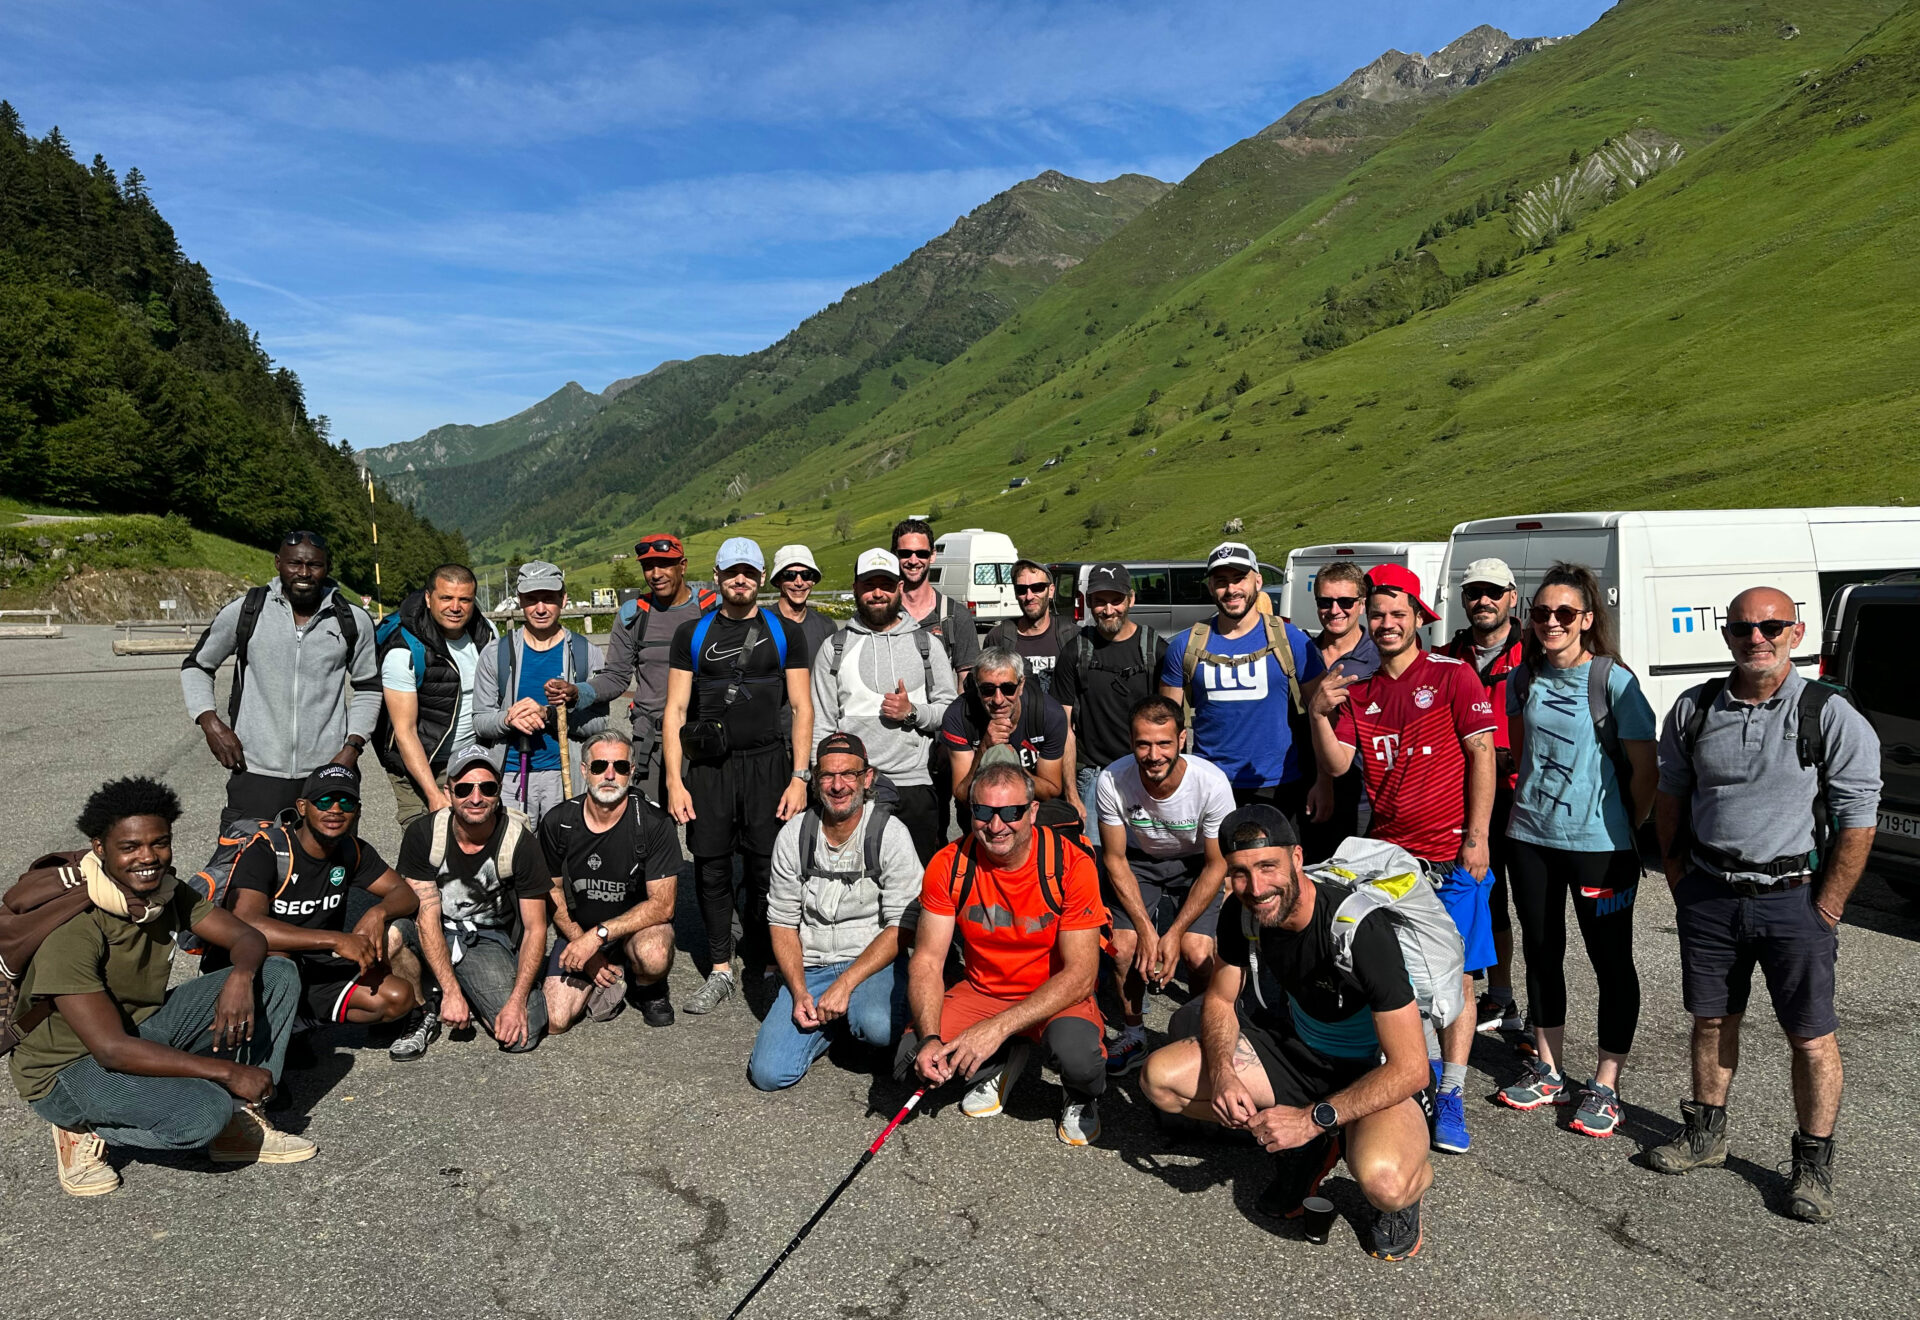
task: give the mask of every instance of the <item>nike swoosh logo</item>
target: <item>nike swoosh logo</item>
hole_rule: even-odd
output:
[[[760,643],[756,640],[752,646],[744,646],[725,651],[716,650],[710,644],[705,653],[705,658],[711,661],[717,661],[745,655]]]

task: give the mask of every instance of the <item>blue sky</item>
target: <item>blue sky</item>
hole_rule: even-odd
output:
[[[305,381],[309,405],[359,448],[411,438],[444,421],[495,421],[575,378],[592,390],[670,358],[761,348],[849,287],[873,277],[994,193],[1050,167],[1095,180],[1134,170],[1173,180],[1389,48],[1429,52],[1483,21],[1517,35],[1568,35],[1606,8],[1593,0],[1542,2],[1140,3],[660,4],[442,2],[6,0],[0,6],[0,89],[36,136],[58,124],[83,161],[99,151],[119,172],[137,164],[188,254],[210,268],[226,306]]]

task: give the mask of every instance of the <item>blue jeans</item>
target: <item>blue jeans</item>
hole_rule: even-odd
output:
[[[907,1024],[907,977],[903,961],[884,967],[853,989],[845,1018],[820,1029],[803,1030],[794,1023],[792,993],[784,984],[758,1030],[748,1065],[749,1080],[757,1089],[769,1091],[783,1089],[799,1082],[814,1062],[828,1051],[834,1037],[843,1031],[868,1044],[885,1047],[895,1042]],[[842,962],[806,968],[806,989],[817,1000],[852,963]]]
[[[1085,834],[1097,846],[1099,842],[1099,810],[1097,794],[1098,780],[1105,767],[1076,766],[1076,787],[1085,808]]]

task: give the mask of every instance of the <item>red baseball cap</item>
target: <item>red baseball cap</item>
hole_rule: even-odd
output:
[[[678,537],[670,533],[644,535],[636,544],[634,550],[636,558],[643,561],[649,559],[684,560],[686,556],[683,544]]]
[[[1411,599],[1426,622],[1436,621],[1440,616],[1423,600],[1419,576],[1405,566],[1396,564],[1382,564],[1371,568],[1367,574],[1369,590],[1392,589],[1403,592]]]

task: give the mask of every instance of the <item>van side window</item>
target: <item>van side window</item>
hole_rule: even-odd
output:
[[[1169,577],[1169,571],[1164,568],[1131,568],[1130,573],[1138,605],[1167,605],[1171,603]]]
[[[1211,606],[1214,602],[1208,587],[1205,567],[1177,567],[1171,570],[1171,604],[1178,606]],[[1277,577],[1274,581],[1277,586]]]
[[[928,577],[930,582],[937,585],[942,581],[942,567],[936,564],[929,569]]]
[[[1916,626],[1920,626],[1920,606],[1909,604],[1868,604],[1861,607],[1854,626],[1850,686],[1861,709],[1904,720],[1920,720],[1920,688],[1913,683],[1903,641],[1915,635]]]
[[[973,584],[979,586],[1012,585],[1012,564],[992,563],[976,563],[973,568]]]

